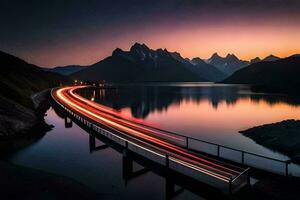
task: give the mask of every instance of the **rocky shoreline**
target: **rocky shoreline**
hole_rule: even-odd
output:
[[[300,120],[289,119],[291,120],[286,120],[281,122],[263,125],[251,128],[246,130],[240,131],[243,135],[250,138],[259,144],[269,148],[283,153],[289,156],[295,162],[300,163]]]
[[[44,134],[52,128],[51,126],[46,124],[44,120],[44,114],[46,110],[50,107],[50,90],[46,90],[36,94],[32,96],[33,106],[32,108],[21,105],[7,98],[0,96],[0,140],[6,140],[13,139],[25,137],[36,136]]]
[[[0,96],[0,150],[1,154],[0,167],[1,176],[0,185],[1,198],[6,199],[43,199],[47,197],[46,199],[77,199],[90,200],[99,199],[99,195],[85,186],[69,178],[34,169],[29,168],[13,164],[5,161],[5,155],[13,151],[17,151],[34,143],[44,136],[48,131],[52,129],[52,125],[46,124],[44,118],[45,113],[51,104],[50,90],[45,90],[31,96],[33,107],[26,107],[4,97]],[[110,199],[110,196],[100,195],[101,199]]]

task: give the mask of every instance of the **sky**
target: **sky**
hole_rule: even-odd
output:
[[[144,43],[153,49],[166,48],[170,51],[176,51],[189,58],[198,57],[205,59],[210,57],[214,52],[218,52],[220,56],[225,56],[229,53],[233,53],[242,59],[248,60],[258,56],[262,58],[272,54],[282,57],[300,53],[300,0],[294,0],[126,0],[42,0],[0,0],[0,50],[20,57],[31,63],[45,67],[50,67],[74,64],[87,65],[92,64],[110,55],[114,49],[118,47],[127,50],[136,42]]]

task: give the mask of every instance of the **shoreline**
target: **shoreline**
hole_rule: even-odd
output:
[[[44,117],[45,113],[51,104],[49,97],[50,97],[49,89],[41,92],[37,93],[32,96],[33,108],[29,108],[21,105],[11,100],[4,97],[0,97],[0,102],[2,106],[0,112],[0,127],[2,131],[0,133],[0,140],[3,141],[17,140],[19,139],[33,137],[39,137],[45,134],[54,127],[45,123]]]
[[[300,120],[291,119],[275,123],[261,125],[246,130],[238,131],[243,135],[251,139],[255,142],[261,145],[274,150],[285,154],[290,157],[293,162],[300,164]]]

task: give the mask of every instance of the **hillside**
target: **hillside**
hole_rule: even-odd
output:
[[[211,81],[220,80],[217,74],[217,80],[210,75],[210,79],[207,78],[207,73],[206,68],[214,68],[214,67],[203,62],[197,66],[195,66],[185,59],[181,57],[179,53],[173,52],[169,52],[168,50],[164,49],[153,50],[149,48],[144,44],[140,44],[136,43],[131,47],[130,51],[124,51],[120,49],[116,49],[111,56],[82,70],[71,75],[74,78],[82,80],[89,80],[94,81],[103,80],[111,82],[155,82],[186,81]],[[219,74],[223,74],[220,71]]]
[[[1,95],[19,103],[26,106],[31,106],[31,101],[30,97],[32,94],[45,89],[56,86],[64,82],[69,81],[69,78],[60,75],[55,73],[45,71],[41,68],[34,65],[28,63],[14,56],[7,54],[3,52],[0,52],[0,85],[1,89],[0,94]]]
[[[263,87],[269,89],[279,90],[292,92],[296,88],[300,87],[300,81],[299,77],[300,71],[300,57],[294,56],[288,58],[282,59],[275,61],[263,62],[259,62],[251,65],[236,72],[230,77],[223,81],[224,83],[243,84],[250,84]]]
[[[32,101],[32,95],[37,92],[50,88],[69,81],[69,78],[53,73],[44,71],[44,70],[34,65],[26,63],[26,62],[18,58],[0,51],[0,85],[1,89],[0,94],[0,137],[12,137],[18,135],[18,136],[30,134],[34,134],[35,130],[40,130],[35,132],[41,133],[49,128],[43,120],[43,114],[40,107],[37,108]],[[45,98],[40,97],[46,95],[46,92],[34,96],[36,105],[39,104],[45,109]]]
[[[71,74],[79,71],[85,68],[85,66],[75,65],[70,65],[66,66],[60,66],[48,69],[45,70],[48,71],[56,73],[67,76]]]

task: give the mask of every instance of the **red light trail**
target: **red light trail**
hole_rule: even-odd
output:
[[[76,90],[87,86],[76,86],[72,87],[65,87],[54,91],[54,98],[62,104],[74,112],[78,113],[86,118],[98,123],[114,129],[127,136],[136,140],[143,141],[143,143],[148,144],[157,149],[182,161],[183,164],[189,166],[196,165],[197,170],[215,177],[221,180],[228,182],[230,179],[235,177],[244,171],[244,169],[236,166],[231,165],[209,157],[192,152],[185,148],[175,144],[177,142],[184,142],[183,137],[168,134],[158,129],[152,128],[134,120],[131,118],[126,118],[119,113],[110,108],[107,107],[86,99],[73,92]]]

